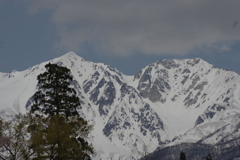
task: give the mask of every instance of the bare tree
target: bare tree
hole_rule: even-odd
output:
[[[30,146],[31,144],[27,135],[28,131],[28,126],[29,116],[18,114],[20,115],[16,115],[15,119],[13,121],[9,122],[4,122],[2,121],[1,129],[0,146],[1,150],[0,159],[5,160],[9,159],[14,160],[18,160],[23,159],[28,160],[32,158],[30,158],[34,153]]]
[[[140,160],[150,160],[148,149],[148,148],[146,144],[143,144],[143,150],[140,154],[141,156]]]

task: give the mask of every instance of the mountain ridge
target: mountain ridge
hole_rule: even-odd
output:
[[[45,70],[44,66],[49,62],[68,67],[72,72],[74,79],[72,86],[76,89],[77,93],[80,98],[83,110],[79,111],[84,118],[94,125],[93,131],[89,138],[96,149],[98,154],[97,158],[108,159],[138,159],[141,155],[145,145],[150,153],[160,146],[169,146],[187,142],[214,144],[220,143],[222,141],[227,141],[240,136],[238,129],[240,110],[240,75],[235,72],[218,69],[200,58],[177,60],[161,60],[153,63],[145,67],[136,74],[131,76],[125,75],[115,68],[103,63],[93,63],[82,58],[73,52],[70,52],[60,57],[37,65],[23,71],[14,71],[0,74],[0,90],[1,104],[0,113],[3,118],[8,119],[14,114],[18,112],[25,113],[31,104],[31,97],[36,90],[36,86],[37,82],[36,77]]]

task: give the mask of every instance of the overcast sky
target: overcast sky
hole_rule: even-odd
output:
[[[58,57],[70,51],[73,51],[80,56],[90,61],[97,62],[103,62],[116,68],[128,75],[134,75],[145,66],[156,61],[163,59],[175,59],[194,58],[199,57],[219,68],[228,69],[232,69],[240,74],[240,0],[148,0],[81,0],[0,0],[0,72],[10,72],[13,70],[21,71],[39,63]]]

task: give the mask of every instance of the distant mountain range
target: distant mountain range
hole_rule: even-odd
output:
[[[173,157],[179,154],[171,152],[174,147],[180,150],[185,148],[186,152],[193,148],[201,150],[199,154],[210,152],[217,158],[218,151],[220,144],[222,149],[226,149],[227,146],[236,147],[240,146],[240,75],[232,71],[219,69],[199,58],[191,59],[185,59],[161,60],[147,66],[135,75],[131,76],[124,75],[119,71],[106,64],[89,62],[72,52],[70,52],[60,57],[40,64],[20,72],[14,70],[10,73],[0,73],[0,116],[5,119],[9,119],[15,114],[19,112],[24,113],[28,111],[32,100],[31,96],[36,92],[37,76],[45,71],[45,64],[50,62],[65,66],[70,69],[74,78],[72,85],[76,90],[81,102],[82,108],[79,112],[90,123],[95,126],[89,138],[97,152],[95,159],[139,159],[145,153],[150,153],[155,151],[151,158],[158,157],[158,154],[169,153]],[[233,158],[240,157],[240,152],[229,149],[229,153],[235,154]],[[205,145],[209,146],[210,149],[206,150],[208,147],[201,147]],[[168,154],[164,159],[169,159]]]

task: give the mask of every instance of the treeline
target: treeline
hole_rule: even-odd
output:
[[[180,158],[179,156],[180,160],[187,160],[186,157],[185,153],[182,151],[180,154]],[[211,154],[210,153],[206,156],[205,160],[212,160]]]
[[[235,158],[240,157],[240,138],[238,138],[233,140],[215,145],[211,145],[198,143],[183,143],[178,145],[166,147],[161,149],[161,148],[156,149],[154,152],[148,155],[148,159],[153,160],[160,160],[179,159],[180,152],[184,152],[185,155],[187,160],[206,160],[206,156],[211,155],[211,159],[216,160],[231,160]]]
[[[94,151],[92,145],[88,143],[87,138],[92,128],[77,112],[81,108],[79,99],[76,95],[76,91],[69,86],[72,83],[73,79],[68,68],[49,63],[45,66],[46,71],[38,76],[37,92],[32,97],[33,100],[28,113],[24,115],[19,114],[12,120],[7,122],[0,119],[0,159],[5,160],[81,160],[91,160],[92,155],[94,155]]]

